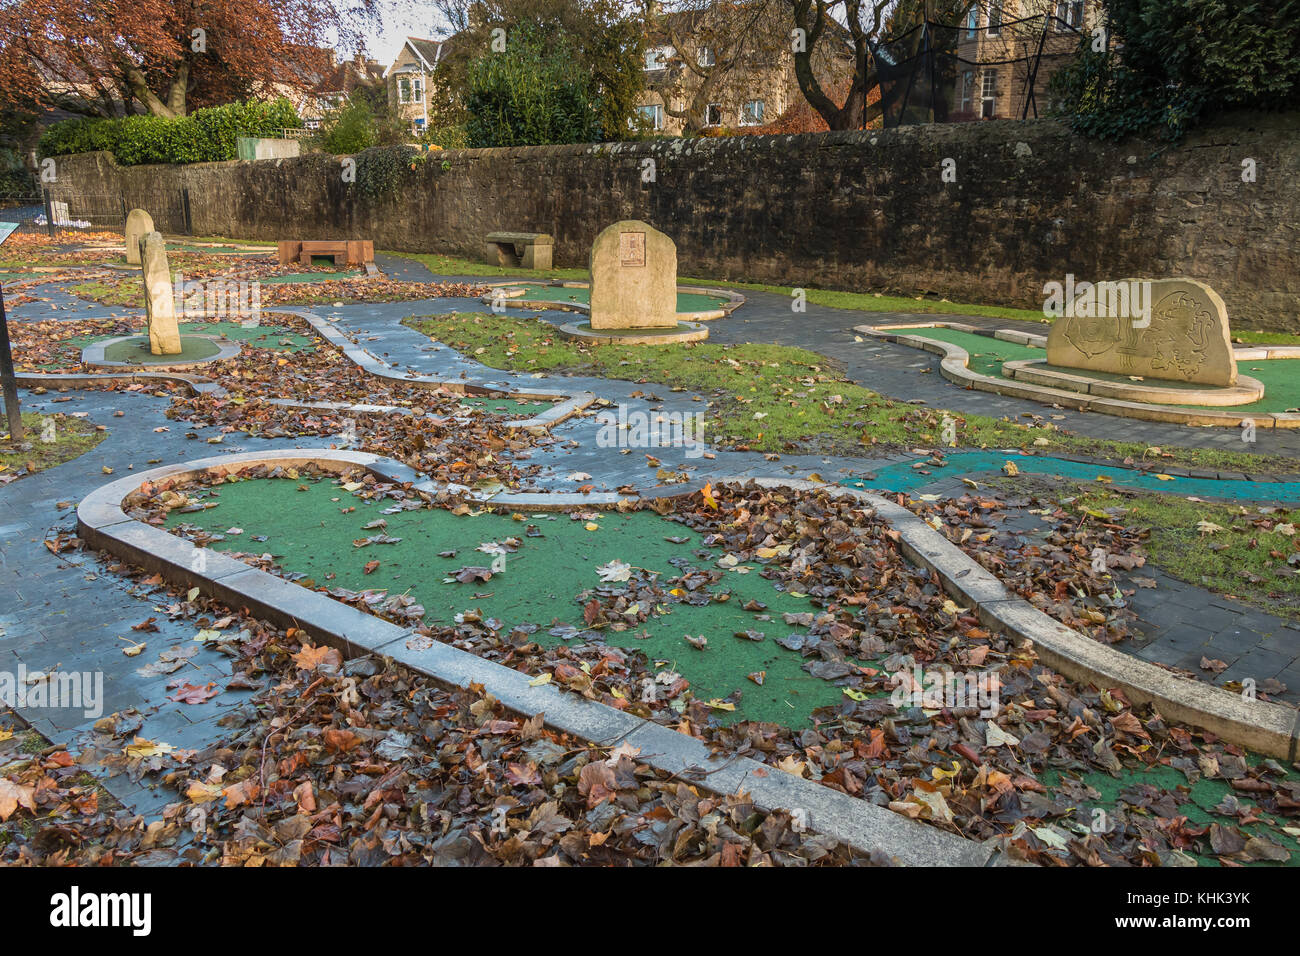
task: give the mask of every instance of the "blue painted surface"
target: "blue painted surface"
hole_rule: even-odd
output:
[[[912,467],[913,461],[896,463],[874,469],[874,479],[850,476],[839,483],[856,488],[881,489],[892,492],[911,492],[945,479],[1000,472],[1005,462],[1012,460],[1021,473],[1060,477],[1067,480],[1088,482],[1104,476],[1114,485],[1176,495],[1267,502],[1300,502],[1300,483],[1193,478],[1170,476],[1166,481],[1156,477],[1159,471],[1143,472],[1127,468],[1075,462],[1049,456],[1027,455],[1019,452],[953,451],[945,456],[946,466],[925,465],[926,475]]]

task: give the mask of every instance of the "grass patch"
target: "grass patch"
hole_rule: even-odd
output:
[[[383,254],[407,259],[421,263],[433,273],[440,276],[462,276],[524,277],[546,279],[587,280],[590,276],[588,268],[540,270],[498,266],[457,257],[423,253],[385,252]]]
[[[96,447],[106,436],[106,432],[97,430],[94,425],[82,420],[61,415],[49,416],[33,412],[24,412],[21,417],[26,431],[24,440],[31,448],[16,448],[9,439],[7,428],[0,440],[0,479],[12,475],[21,477],[51,468],[73,459]],[[42,439],[46,419],[53,419],[55,440],[48,443]]]
[[[940,299],[818,289],[805,289],[808,303],[845,310],[915,314],[949,314],[1010,319],[1016,321],[1043,323],[1047,320],[1040,311],[956,302]],[[725,282],[728,288],[767,292],[788,296],[793,294],[793,287],[752,283]],[[692,279],[678,279],[685,284],[719,283],[724,280]]]
[[[99,303],[106,306],[144,308],[144,294],[141,282],[136,276],[129,279],[103,280],[94,280],[75,284],[70,289],[71,294],[79,298]]]
[[[1224,594],[1294,620],[1300,620],[1300,576],[1289,572],[1300,571],[1300,535],[1286,533],[1300,520],[1300,514],[1275,507],[1263,509],[1237,505],[1216,504],[1151,493],[1122,490],[1099,490],[1079,485],[1072,509],[1096,521],[1107,521],[1147,529],[1146,547],[1152,561],[1172,577]],[[1297,565],[1287,564],[1294,555]]]
[[[1232,328],[1231,332],[1234,342],[1256,345],[1289,345],[1300,344],[1300,334],[1277,332],[1243,331]]]
[[[758,344],[716,345],[708,343],[640,346],[594,345],[564,340],[550,323],[523,315],[454,314],[406,318],[405,324],[493,368],[514,371],[590,374],[696,392],[709,411],[711,441],[744,450],[862,455],[865,450],[938,445],[945,416],[957,420],[960,447],[1022,448],[1039,452],[1071,452],[1115,460],[1140,459],[1149,452],[1145,444],[1102,441],[1065,434],[1046,421],[1032,427],[1005,420],[909,405],[845,380],[835,363],[818,353],[791,347]],[[1300,461],[1228,452],[1165,448],[1162,460],[1232,470],[1297,470]]]
[[[1041,311],[950,302],[934,299],[815,289],[807,289],[807,298],[810,303],[836,308],[872,312],[974,315],[1028,321],[1044,322]],[[589,280],[590,274],[587,268],[572,269],[533,270],[497,266],[452,256],[402,252],[387,252],[387,254],[420,262],[436,275],[523,277],[543,279]],[[788,296],[792,294],[792,287],[738,282],[713,278],[692,278],[679,276],[678,283],[688,285],[718,285],[731,288],[770,292]]]

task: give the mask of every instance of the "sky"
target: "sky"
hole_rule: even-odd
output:
[[[370,57],[387,65],[392,62],[406,37],[413,36],[432,38],[443,34],[436,21],[432,6],[416,0],[388,0],[384,4],[386,11],[380,28],[370,32],[367,37],[367,52]]]

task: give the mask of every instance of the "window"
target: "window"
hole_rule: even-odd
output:
[[[1077,29],[1083,29],[1084,0],[1063,0],[1057,4],[1056,16],[1058,20],[1057,29],[1062,31],[1069,27]]]
[[[764,121],[764,101],[760,100],[751,100],[744,103],[742,107],[741,116],[741,126],[761,125]]]
[[[970,113],[972,109],[972,101],[974,85],[974,72],[969,70],[962,73],[960,106],[959,111],[964,114]]]
[[[413,88],[413,97],[416,102],[423,102],[424,96],[423,82],[422,78],[416,78],[412,80]]]
[[[1003,11],[1001,2],[994,1],[989,6],[987,32],[987,36],[999,36],[1001,27]]]
[[[982,79],[982,99],[981,118],[994,118],[996,114],[997,81],[998,77],[996,70],[985,70]]]
[[[659,130],[663,129],[664,121],[664,114],[663,105],[657,105],[638,106],[636,109],[638,116],[643,122],[655,130]]]
[[[715,127],[720,126],[722,122],[722,109],[720,104],[713,103],[706,106],[704,116],[704,126]]]
[[[968,12],[966,23],[966,39],[973,39],[976,35],[979,23],[979,9],[977,5]]]
[[[714,51],[708,47],[701,47],[697,56],[697,65],[702,68],[708,68],[713,67],[716,63],[716,57]]]
[[[675,49],[670,46],[646,49],[644,71],[652,71],[666,69],[669,61],[675,54]]]
[[[402,104],[412,102],[410,78],[400,78],[398,82],[399,100]]]

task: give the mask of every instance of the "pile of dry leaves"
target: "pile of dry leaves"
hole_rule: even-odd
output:
[[[668,578],[609,568],[609,583],[574,596],[587,627],[563,629],[564,644],[536,641],[541,621],[505,630],[500,622],[466,611],[453,626],[424,626],[415,641],[444,641],[605,704],[652,718],[704,740],[722,754],[742,754],[974,839],[1001,838],[1019,858],[1052,865],[1189,865],[1192,853],[1217,856],[1225,863],[1287,860],[1291,853],[1276,837],[1296,837],[1300,778],[1273,760],[1258,761],[1209,734],[1169,725],[1151,708],[1132,705],[1119,690],[1081,686],[1040,665],[1033,651],[981,626],[974,609],[959,606],[942,591],[936,579],[903,559],[891,529],[869,508],[824,494],[775,491],[749,486],[709,487],[690,497],[652,501],[653,510],[702,532],[706,546]],[[805,670],[843,689],[841,704],[815,712],[811,727],[796,728],[753,722],[724,725],[725,702],[696,699],[688,681],[638,652],[607,643],[610,633],[635,627],[676,604],[720,600],[729,568],[753,567],[779,589],[807,594],[821,611],[783,617],[784,629],[754,601],[755,628],[735,635],[707,635],[712,641],[771,640],[803,658]],[[1105,623],[1089,617],[1106,588],[1091,569],[1091,538],[1063,528],[1044,549],[1003,548],[991,533],[972,551],[1044,610],[1106,639],[1123,608],[1107,609]],[[892,703],[891,694],[917,670],[953,674],[998,688],[996,714],[964,700],[937,706]],[[996,510],[965,499],[934,504],[933,523],[968,548],[987,531],[956,532],[961,515],[987,529]],[[1183,810],[1193,785],[1203,778],[1223,781],[1243,799],[1229,798],[1217,809],[1225,821],[1194,825]],[[327,592],[410,627],[424,611],[378,592]],[[448,506],[392,485],[344,479],[359,495],[393,500],[395,508]],[[193,504],[178,487],[136,501],[136,516],[155,521],[171,506]],[[1083,777],[1106,774],[1122,782],[1119,800],[1108,806]],[[1178,772],[1186,784],[1162,790],[1140,774],[1153,767]],[[1058,590],[1057,579],[1079,585]],[[660,689],[647,699],[647,682]]]

